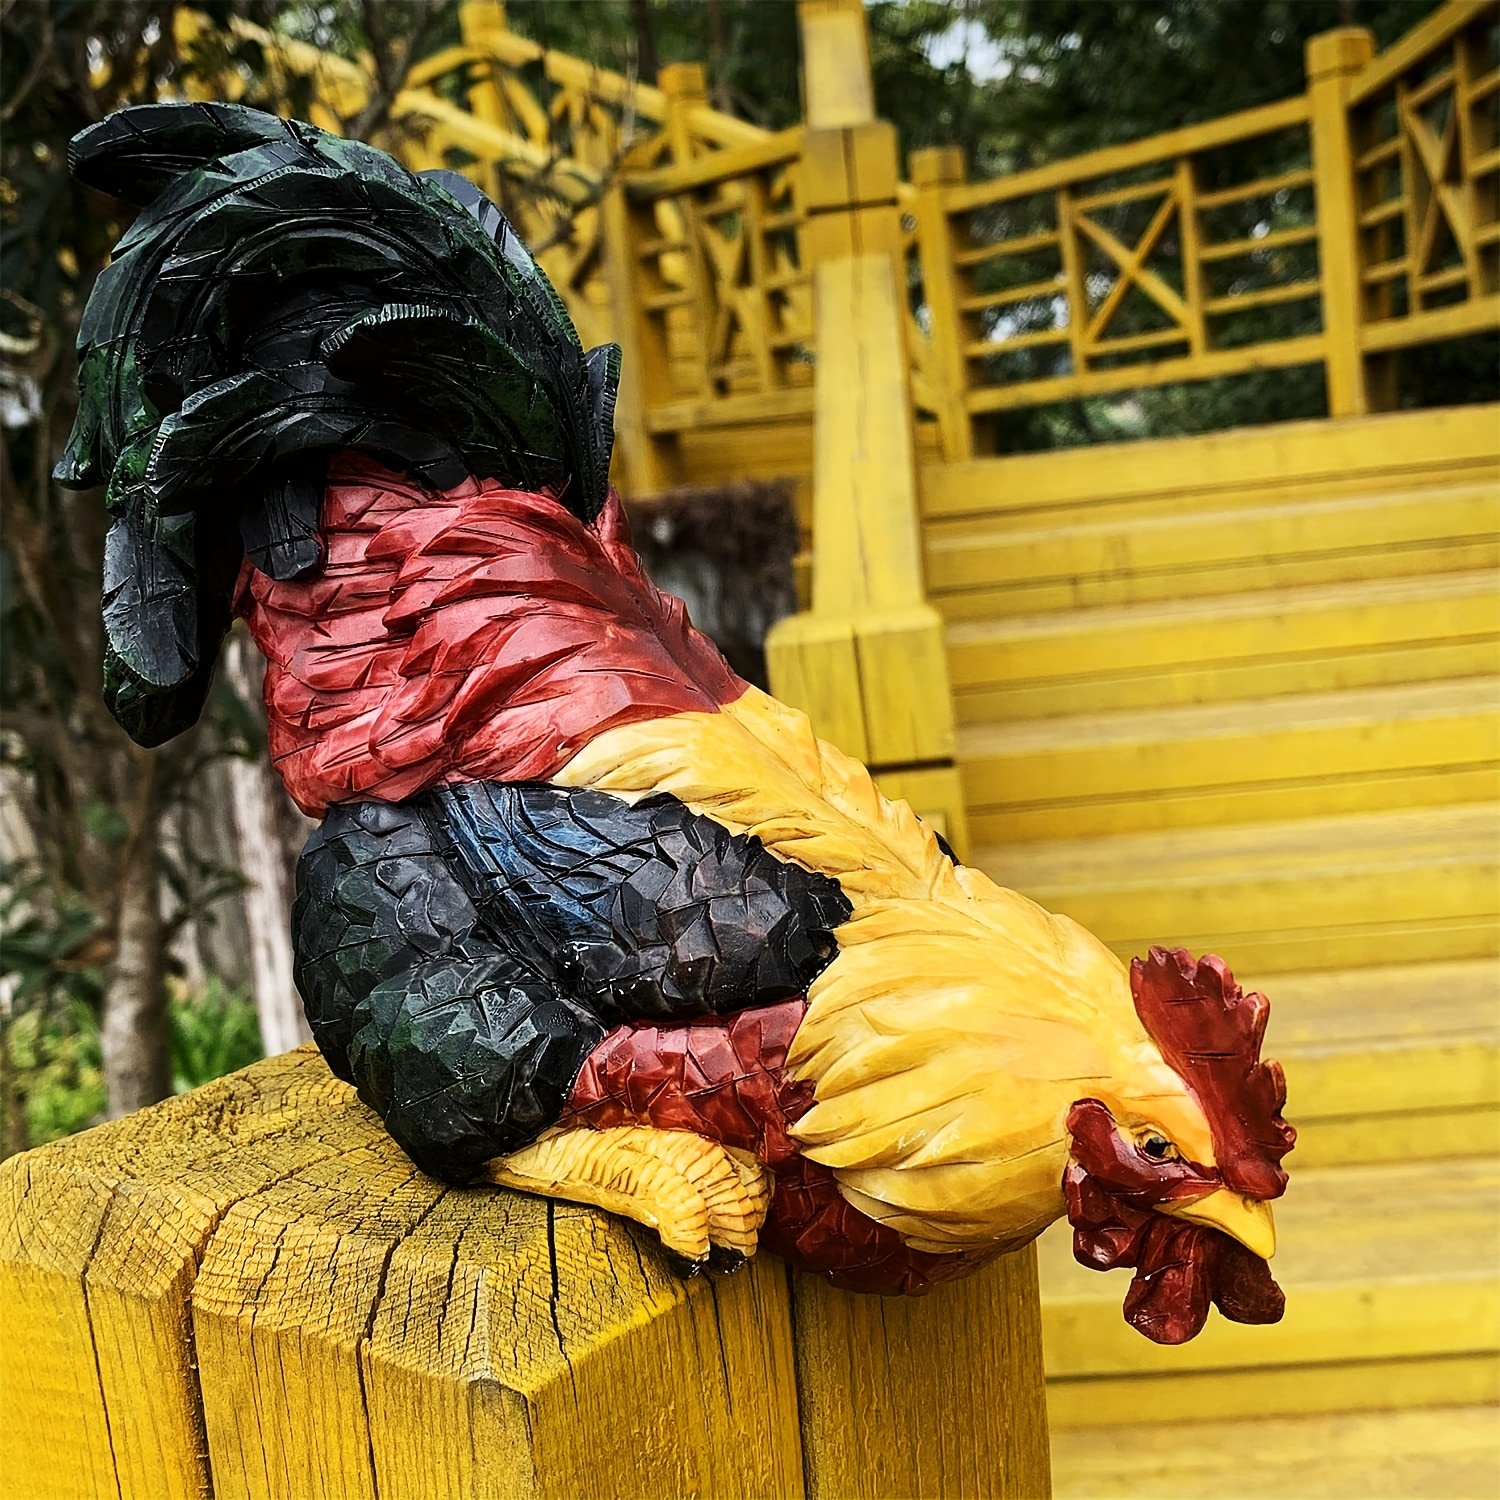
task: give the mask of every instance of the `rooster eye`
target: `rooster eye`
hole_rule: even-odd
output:
[[[1175,1146],[1163,1136],[1153,1133],[1144,1137],[1140,1143],[1142,1151],[1153,1160],[1162,1161],[1176,1158],[1177,1152]]]

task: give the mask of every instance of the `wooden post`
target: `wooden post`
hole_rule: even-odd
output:
[[[965,461],[973,456],[972,424],[963,400],[969,384],[968,364],[963,351],[965,319],[960,307],[962,291],[954,261],[951,224],[944,202],[944,188],[966,180],[966,165],[962,147],[934,147],[911,152],[908,173],[917,193],[918,240],[925,296],[930,315],[930,336],[934,355],[932,381],[939,393],[938,423],[946,462]]]
[[[450,1189],[420,1174],[309,1046],[0,1167],[0,1389],[0,1493],[32,1500],[171,1500],[208,1495],[276,1500],[497,1500],[700,1496],[830,1500],[893,1495],[1040,1495],[1047,1491],[1033,1256],[1013,1256],[919,1303],[843,1297],[763,1256],[732,1278],[675,1279],[650,1234],[598,1212],[489,1188]]]
[[[670,399],[671,367],[665,343],[650,326],[642,301],[642,269],[638,256],[638,241],[643,237],[638,221],[643,216],[628,200],[625,181],[617,175],[606,189],[600,204],[604,276],[608,291],[614,339],[622,348],[622,369],[615,414],[615,460],[611,471],[621,491],[638,500],[662,492],[674,483],[675,469],[672,445],[653,435],[648,422],[649,408]]]
[[[1363,415],[1370,409],[1360,337],[1363,307],[1355,175],[1347,106],[1349,82],[1373,56],[1373,36],[1366,28],[1344,27],[1309,39],[1306,50],[1316,202],[1329,415],[1336,417]]]
[[[868,763],[888,794],[905,798],[961,850],[967,842],[962,795],[953,761],[954,731],[942,620],[925,598],[903,298],[904,290],[895,129],[875,118],[864,12],[859,0],[800,0],[807,126],[802,150],[802,255],[812,268],[816,333],[812,610],[778,623],[767,641],[772,691],[810,714],[816,732]]]

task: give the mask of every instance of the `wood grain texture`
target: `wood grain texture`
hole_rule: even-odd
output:
[[[1046,1467],[1035,1278],[1025,1257],[981,1274],[968,1292],[916,1301],[847,1298],[809,1280],[793,1296],[785,1266],[765,1255],[731,1278],[676,1279],[650,1234],[594,1211],[491,1188],[449,1189],[419,1173],[311,1049],[301,1049],[124,1120],[14,1159],[0,1167],[0,1366],[8,1418],[0,1429],[0,1494],[33,1497],[359,1497],[484,1500],[494,1497],[803,1497],[804,1443],[832,1476],[830,1453],[877,1445],[887,1492],[1032,1496]],[[825,1477],[820,1495],[877,1493]]]
[[[1035,1312],[1036,1260],[1030,1248],[1001,1259],[968,1279],[943,1285],[922,1299],[869,1298],[838,1291],[810,1277],[797,1276],[793,1284],[803,1447],[810,1500],[882,1500],[886,1497],[1048,1496],[1050,1492],[1046,1414],[1041,1396],[1041,1327]]]

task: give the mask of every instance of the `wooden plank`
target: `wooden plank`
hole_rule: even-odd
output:
[[[536,1493],[561,1500],[604,1492],[711,1493],[740,1497],[803,1495],[794,1362],[784,1269],[768,1258],[691,1293],[653,1257],[637,1255],[606,1220],[583,1209],[558,1204],[551,1213],[542,1201],[511,1196],[502,1215],[483,1196],[449,1194],[392,1253],[362,1364],[381,1500],[461,1500],[500,1494],[492,1453],[533,1453]],[[672,1427],[703,1435],[723,1451],[711,1456],[682,1441]],[[598,1307],[555,1293],[557,1286],[589,1286]],[[600,1313],[624,1334],[600,1342],[596,1331]],[[625,1419],[622,1398],[638,1413],[661,1413],[660,1421]],[[432,1414],[421,1426],[409,1420],[414,1407]]]
[[[1335,418],[1363,414],[1372,406],[1357,338],[1363,311],[1357,196],[1351,131],[1347,100],[1352,78],[1368,63],[1374,45],[1370,32],[1345,27],[1313,38],[1307,44],[1312,156],[1317,188],[1316,222],[1329,414]]]
[[[113,1195],[107,1182],[71,1179],[35,1153],[27,1163],[14,1156],[0,1167],[0,1318],[8,1332],[0,1342],[0,1386],[5,1391],[6,1419],[0,1439],[0,1490],[41,1500],[118,1496],[111,1432],[83,1280]],[[195,1495],[203,1469],[178,1451],[164,1456],[159,1472],[163,1495]],[[28,1199],[33,1191],[45,1192],[52,1213],[40,1223]],[[14,1330],[27,1329],[24,1345]]]
[[[1496,486],[1464,484],[1386,487],[1365,483],[1266,496],[1273,504],[1234,505],[1242,496],[1209,494],[1232,503],[1203,503],[1199,514],[1179,521],[1167,507],[1119,500],[1085,512],[1019,512],[929,522],[927,530],[927,569],[933,600],[950,619],[1040,613],[1211,592],[1235,594],[1276,586],[1481,569],[1489,565],[1500,528],[1490,522],[1500,496]],[[1265,538],[1265,551],[1238,544],[1228,530],[1232,518],[1242,518],[1251,538]],[[1425,522],[1416,508],[1421,499],[1432,503],[1436,518],[1449,518],[1452,530]],[[1366,507],[1372,528],[1389,525],[1391,532],[1349,530]],[[1201,537],[1205,553],[1190,551],[1188,537]],[[1076,560],[1075,571],[1065,571],[1064,560]],[[1369,499],[1349,491],[1369,490]]]
[[[1484,1496],[1500,1469],[1500,1434],[1492,1408],[1475,1403],[1434,1410],[1424,1404],[1416,1410],[1379,1413],[1364,1411],[1312,1415],[1302,1411],[1281,1418],[1179,1422],[1149,1420],[1109,1431],[1083,1429],[1071,1433],[1055,1459],[1054,1495],[1063,1500],[1187,1500],[1220,1493],[1229,1474],[1238,1500],[1270,1500],[1279,1496],[1375,1495]],[[1201,1416],[1190,1399],[1186,1408]]]
[[[812,387],[793,387],[783,390],[713,399],[699,399],[654,405],[645,414],[645,427],[648,432],[665,435],[695,428],[722,427],[810,418],[815,404]]]
[[[1315,421],[1279,424],[1185,439],[1166,439],[923,467],[924,514],[930,517],[1031,510],[1154,496],[1171,497],[1174,508],[1202,504],[1201,496],[1216,489],[1239,494],[1270,494],[1282,487],[1328,482],[1338,477],[1375,474],[1435,476],[1448,467],[1469,464],[1500,473],[1500,407],[1494,403],[1341,422]]]
[[[1016,1256],[948,1296],[902,1304],[855,1298],[847,1312],[820,1282],[797,1294],[807,1320],[795,1347],[787,1271],[764,1257],[732,1279],[678,1280],[646,1234],[597,1212],[492,1189],[452,1189],[419,1174],[347,1087],[307,1047],[90,1133],[0,1166],[0,1297],[4,1297],[7,1420],[0,1432],[5,1493],[28,1496],[369,1496],[478,1500],[702,1494],[730,1497],[855,1494],[837,1457],[874,1397],[885,1411],[876,1461],[897,1493],[924,1493],[932,1475],[959,1476],[959,1493],[1033,1495],[1047,1464],[1033,1263]],[[819,1317],[866,1329],[907,1327],[903,1344],[855,1349],[820,1338]],[[803,1445],[818,1455],[825,1484],[803,1486]],[[956,1363],[974,1368],[967,1381],[949,1379]]]
[[[665,197],[677,196],[739,177],[751,175],[796,159],[802,151],[803,127],[797,126],[756,141],[676,162],[669,166],[648,172],[630,174],[625,180],[625,190],[632,201],[644,203]]]
[[[1297,819],[1459,805],[1480,806],[1500,796],[1500,765],[1490,762],[1325,773],[1311,768],[1297,775],[1218,786],[1166,789],[1125,797],[1102,794],[1042,798],[1032,801],[1004,801],[990,791],[991,802],[974,801],[967,811],[975,840],[983,845],[1032,845],[1058,839],[1105,838],[1148,832],[1201,829],[1232,824],[1238,826]],[[960,759],[960,769],[970,790],[987,768]]]
[[[798,15],[802,44],[803,99],[806,122],[810,129],[839,129],[872,121],[875,114],[868,31],[862,6],[855,0],[802,0]]]
[[[954,752],[954,732],[941,618],[931,606],[925,604],[899,609],[886,609],[857,613],[853,620],[859,675],[859,689],[866,719],[870,763],[884,766],[949,760]]]
[[[1069,342],[1068,329],[1048,329],[1009,335],[1003,338],[971,341],[964,345],[963,352],[968,359],[987,358],[1027,348],[1053,346]],[[974,403],[971,398],[968,404],[974,410]]]
[[[966,398],[969,412],[976,414],[1174,382],[1216,378],[1243,372],[1319,362],[1324,356],[1325,341],[1320,334],[1163,361],[1147,362],[1118,369],[1093,371],[1086,374],[975,388]],[[992,347],[992,353],[1019,346],[1015,340]]]
[[[1486,1353],[1413,1359],[1326,1362],[1304,1365],[1172,1375],[1134,1373],[1125,1376],[1064,1380],[1048,1383],[1048,1407],[1058,1452],[1084,1429],[1161,1421],[1162,1414],[1190,1411],[1199,1419],[1252,1417],[1258,1426],[1277,1413],[1298,1416],[1326,1412],[1413,1409],[1500,1401],[1500,1361]],[[1193,1489],[1181,1500],[1201,1500],[1202,1490]],[[1289,1493],[1285,1488],[1266,1495],[1265,1500]],[[1079,1500],[1098,1500],[1096,1491]]]
[[[1500,643],[1493,635],[1463,639],[1399,645],[1318,657],[1283,656],[1245,663],[1234,662],[1099,676],[1088,681],[1087,704],[1097,712],[1186,703],[1274,697],[1287,692],[1323,692],[1385,684],[1489,675],[1493,672]],[[984,686],[955,692],[955,713],[960,726],[1065,714],[1079,711],[1080,684],[1069,677]]]
[[[827,618],[811,613],[802,613],[777,621],[768,633],[765,646],[770,687],[775,696],[806,713],[818,738],[827,740],[855,759],[868,762],[871,758],[853,623],[846,617]]]
[[[1291,596],[1268,590],[1224,600],[1188,599],[949,626],[950,665],[956,685],[1041,680],[1217,662],[1244,662],[1255,658],[1336,653],[1359,648],[1493,636],[1500,613],[1500,596],[1490,574],[1437,575],[1303,589]]]
[[[1011,256],[1029,254],[1056,244],[1059,238],[1058,231],[1048,231],[1001,241],[995,241],[979,246],[965,248],[957,251],[954,257],[955,265],[966,268],[981,264],[999,256]]]
[[[1006,847],[980,845],[974,861],[998,881],[1082,922],[1119,953],[1140,955],[1152,942],[1224,954],[1247,982],[1269,972],[1391,962],[1420,962],[1486,956],[1496,952],[1500,925],[1500,848],[1493,805],[1472,804],[1199,829],[1190,828]]]
[[[1065,293],[1066,288],[1061,279],[1054,277],[1045,281],[1028,284],[1003,290],[964,297],[958,300],[958,309],[963,312],[975,312],[1006,306],[1043,297],[1053,297]]]
[[[1462,303],[1365,325],[1360,332],[1361,348],[1368,353],[1381,352],[1423,343],[1435,342],[1491,330],[1500,325],[1500,293],[1482,297],[1473,297]]]
[[[858,1297],[801,1275],[792,1281],[799,1375],[825,1369],[824,1386],[842,1395],[835,1407],[816,1401],[802,1405],[808,1493],[817,1500],[884,1500],[893,1496],[1043,1496],[1049,1493],[1046,1426],[1041,1391],[1041,1329],[1034,1312],[1036,1260],[1030,1248],[1000,1260],[969,1279],[942,1286],[920,1299]],[[888,1360],[873,1364],[860,1354],[871,1346],[888,1352]],[[922,1401],[925,1420],[911,1421],[912,1401]]]
[[[1258,179],[1228,188],[1198,194],[1199,208],[1205,210],[1253,198],[1313,185],[1315,178],[1311,169],[1298,169],[1272,176]]]
[[[1317,238],[1318,231],[1314,224],[1267,232],[1262,236],[1205,244],[1200,253],[1205,262],[1214,262],[1251,253],[1311,242]]]
[[[1305,223],[1292,229],[1272,229],[1261,236],[1251,236],[1243,240],[1221,240],[1213,245],[1203,245],[1202,258],[1207,261],[1230,261],[1238,255],[1249,255],[1257,251],[1276,251],[1286,245],[1311,245],[1317,238],[1317,225]]]
[[[336,1105],[353,1094],[306,1048],[136,1116],[2,1164],[5,1218],[0,1221],[0,1359],[6,1362],[7,1421],[0,1429],[0,1490],[32,1496],[200,1497],[211,1489],[188,1306],[197,1263],[222,1213],[290,1168],[312,1164],[351,1144]],[[279,1147],[272,1162],[256,1137],[273,1131]],[[226,1119],[245,1122],[246,1128],[213,1126]]]
[[[1299,1165],[1315,1168],[1406,1161],[1417,1155],[1431,1160],[1476,1156],[1500,1156],[1500,1109],[1482,1106],[1469,1108],[1404,1111],[1382,1115],[1361,1114],[1342,1117],[1320,1117],[1299,1123]]]
[[[929,309],[932,358],[928,373],[934,384],[944,457],[951,461],[970,457],[973,450],[972,424],[962,401],[971,376],[962,349],[967,327],[963,313],[969,302],[964,296],[966,282],[954,259],[953,222],[942,206],[941,189],[947,183],[964,180],[965,168],[963,153],[955,148],[935,148],[912,153],[911,173],[916,186],[914,212],[924,291]]]
[[[1050,191],[1064,185],[1134,169],[1138,167],[1305,124],[1309,116],[1306,96],[1299,96],[1115,147],[1109,147],[1035,169],[986,182],[952,187],[945,192],[945,203],[950,214]]]
[[[1203,311],[1210,316],[1246,310],[1257,307],[1279,305],[1318,296],[1321,291],[1321,282],[1316,278],[1210,299],[1205,302]]]
[[[821,353],[816,372],[817,423],[815,429],[815,612],[832,616],[882,608],[901,608],[922,604],[923,594],[907,372],[899,304],[891,265],[885,257],[865,256],[822,263],[815,268],[815,294]]]
[[[1422,22],[1373,60],[1356,78],[1349,92],[1348,102],[1351,107],[1369,98],[1444,45],[1464,27],[1492,12],[1491,0],[1448,0]]]
[[[1260,816],[1278,817],[1270,790],[1287,781],[1301,795],[1319,776],[1336,783],[1368,778],[1377,811],[1386,777],[1429,772],[1440,780],[1453,768],[1500,768],[1500,682],[1493,678],[1372,688],[1248,703],[1196,704],[967,728],[958,742],[970,806],[1036,806],[1063,801],[1086,826],[1097,818],[1108,827],[1081,826],[1078,834],[1156,825],[1163,800],[1190,791],[1254,792],[1270,804]],[[1214,822],[1212,801],[1199,817]]]

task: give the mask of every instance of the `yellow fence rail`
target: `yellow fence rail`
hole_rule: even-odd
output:
[[[987,415],[1041,404],[1294,365],[1323,364],[1333,416],[1395,407],[1395,350],[1500,326],[1500,12],[1483,0],[1451,0],[1395,46],[1374,58],[1369,33],[1350,27],[1313,39],[1305,93],[1270,105],[987,182],[966,182],[961,153],[948,148],[918,152],[897,191],[903,242],[891,250],[918,306],[905,328],[913,410],[948,461],[984,451]],[[656,87],[548,50],[507,30],[503,5],[476,0],[462,6],[463,43],[416,63],[391,109],[383,141],[415,166],[450,165],[467,172],[505,203],[565,297],[587,343],[614,337],[626,345],[638,421],[622,433],[622,454],[637,492],[674,482],[670,443],[683,432],[753,423],[806,422],[812,417],[817,335],[803,196],[805,129],[770,133],[711,109],[697,65],[668,67]],[[316,123],[341,129],[372,92],[371,69],[232,21],[233,32],[262,42],[281,93],[295,99],[300,78]],[[185,10],[177,23],[186,44],[201,44],[208,23]]]

